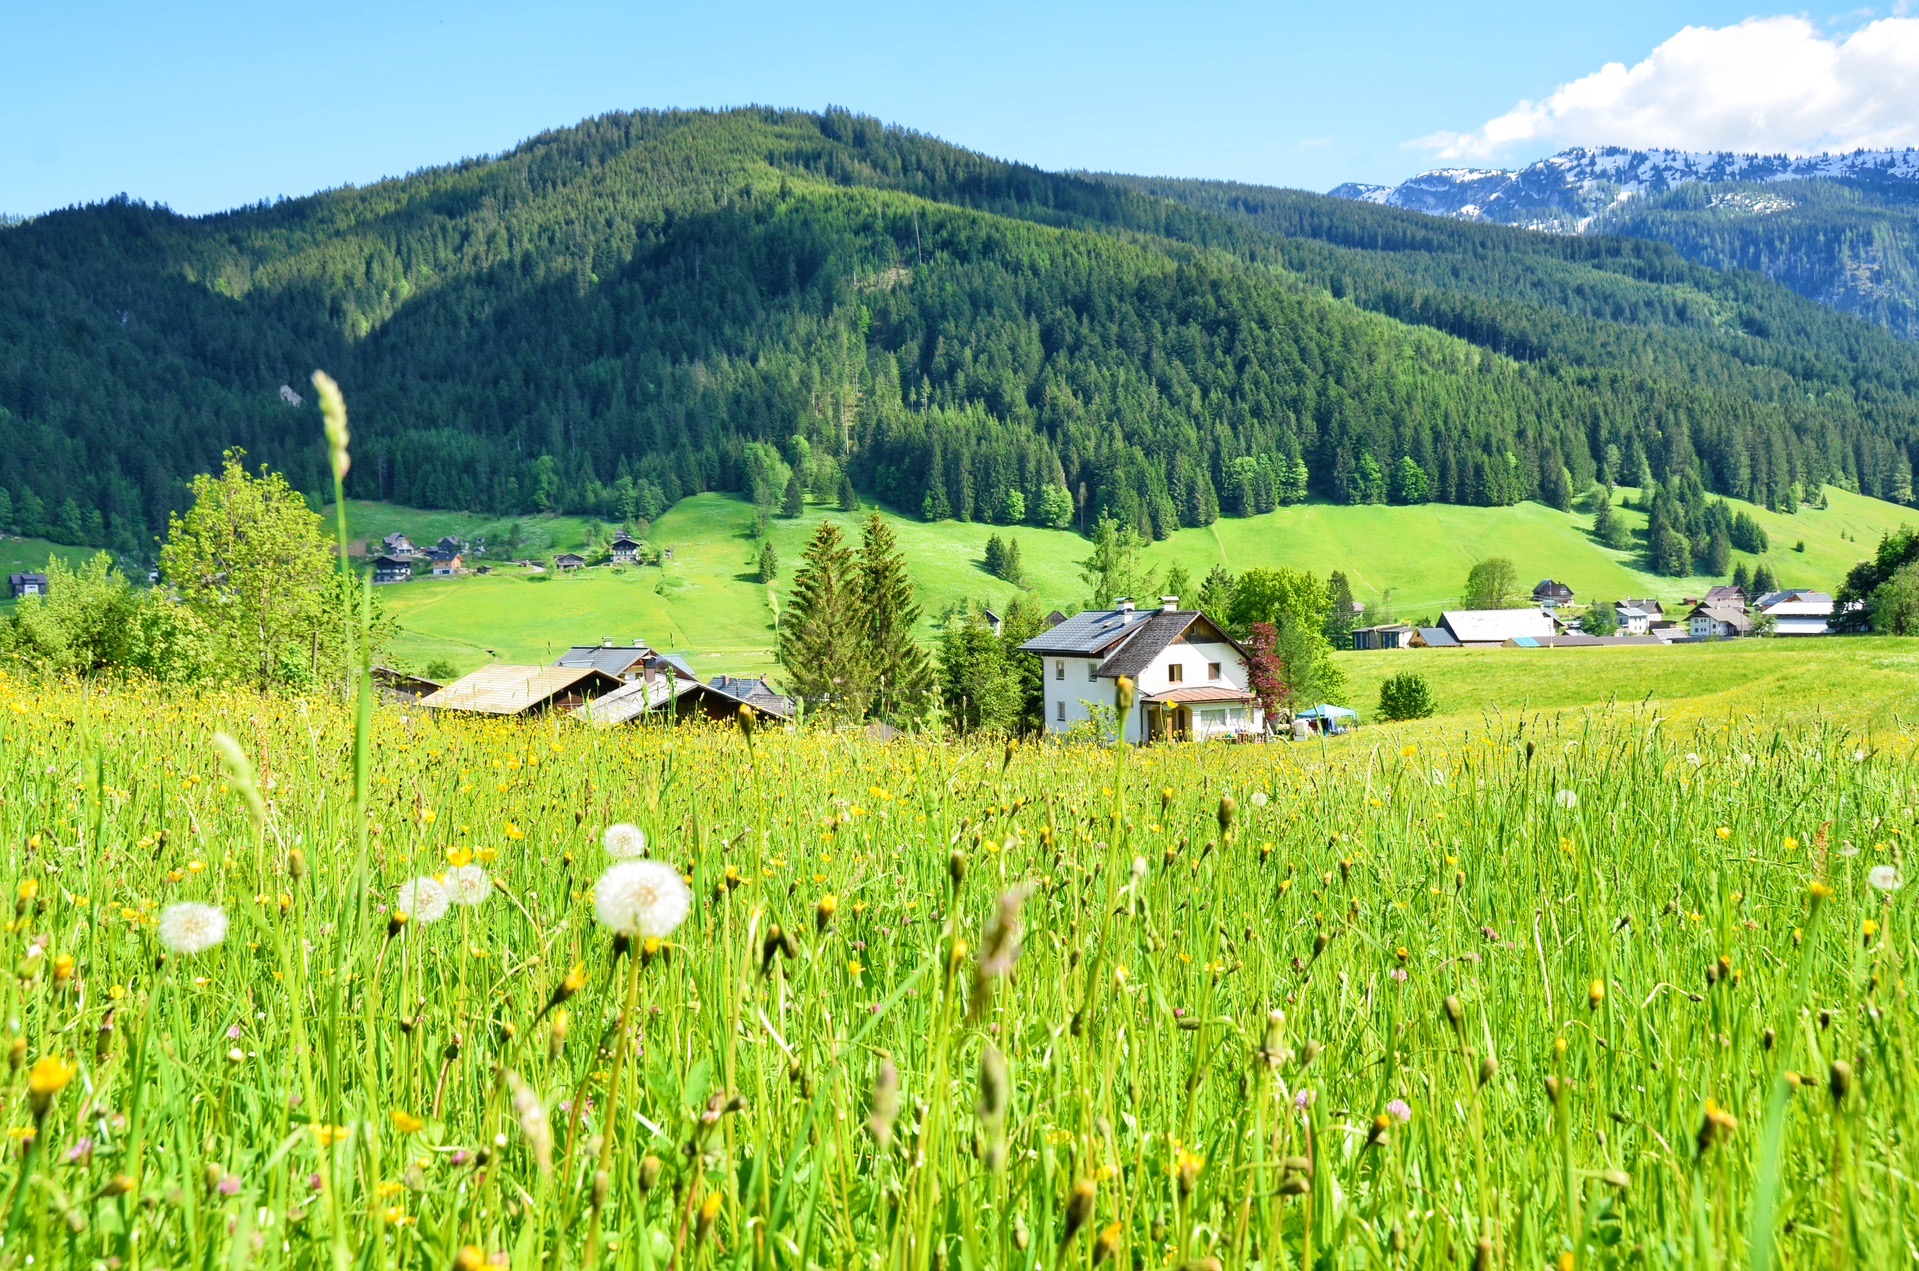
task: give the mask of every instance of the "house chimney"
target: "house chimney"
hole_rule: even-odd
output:
[[[1161,610],[1167,613],[1177,612],[1179,598],[1175,595],[1163,595],[1159,598]]]
[[[1122,597],[1115,600],[1115,608],[1117,612],[1124,613],[1129,613],[1134,612],[1135,606],[1131,597]]]

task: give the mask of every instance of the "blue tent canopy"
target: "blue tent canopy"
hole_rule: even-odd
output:
[[[1357,711],[1328,704],[1322,704],[1295,713],[1295,718],[1315,720],[1357,719]]]

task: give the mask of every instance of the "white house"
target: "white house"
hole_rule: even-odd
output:
[[[1260,733],[1264,725],[1263,712],[1249,689],[1248,652],[1202,612],[1178,609],[1178,597],[1166,596],[1156,610],[1138,611],[1130,599],[1120,599],[1112,610],[1090,611],[1068,618],[1020,646],[1041,658],[1047,730],[1060,734],[1092,719],[1093,707],[1117,708],[1117,680],[1124,675],[1135,682],[1135,703],[1121,723],[1125,741],[1206,740]]]
[[[1692,638],[1701,640],[1710,639],[1728,639],[1744,637],[1751,633],[1752,623],[1744,609],[1725,604],[1708,602],[1696,606],[1688,617],[1688,629]]]
[[[1773,619],[1775,635],[1830,635],[1829,621],[1834,611],[1834,599],[1827,593],[1801,589],[1794,589],[1770,593],[1759,598],[1755,606],[1760,613]]]
[[[1542,609],[1449,610],[1442,613],[1441,625],[1463,647],[1500,647],[1510,640],[1525,638],[1537,639],[1554,637],[1558,631],[1552,615]]]
[[[1617,632],[1627,635],[1644,635],[1649,633],[1653,615],[1637,605],[1621,600],[1614,605]]]

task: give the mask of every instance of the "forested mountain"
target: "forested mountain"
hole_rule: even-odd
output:
[[[1750,275],[1718,274],[1644,241],[1547,237],[1289,191],[1056,174],[1001,162],[859,116],[756,111],[617,114],[537,137],[503,156],[215,216],[187,218],[127,200],[51,214],[0,231],[0,525],[137,550],[181,500],[183,481],[235,444],[317,493],[324,466],[312,404],[287,400],[320,365],[345,386],[355,421],[354,495],[436,507],[650,516],[687,493],[720,488],[776,503],[794,470],[824,494],[843,483],[923,515],[1080,525],[1107,510],[1151,535],[1314,495],[1352,501],[1565,502],[1594,477],[1700,485],[1779,506],[1820,482],[1908,500],[1919,435],[1919,350]]]
[[[1748,269],[1782,282],[1800,294],[1883,325],[1903,337],[1919,340],[1919,149],[1799,157],[1601,147],[1571,149],[1518,169],[1443,169],[1421,174],[1393,187],[1350,183],[1331,192],[1338,196],[1439,215],[1561,233],[1635,236],[1671,244],[1686,258],[1719,269]]]

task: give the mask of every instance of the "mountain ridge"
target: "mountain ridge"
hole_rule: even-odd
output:
[[[1504,504],[1535,497],[1561,506],[1595,479],[1693,484],[1777,506],[1823,482],[1906,499],[1919,420],[1919,351],[1762,282],[1700,269],[1665,247],[1602,239],[1552,240],[1316,196],[1043,172],[849,113],[760,110],[617,113],[541,134],[502,155],[200,218],[122,200],[49,214],[0,233],[0,422],[15,441],[0,524],[138,551],[182,499],[184,479],[238,445],[316,495],[327,483],[311,406],[282,402],[277,389],[325,365],[346,388],[355,414],[354,496],[499,513],[553,510],[648,519],[686,494],[719,489],[775,502],[794,470],[824,498],[848,477],[861,493],[928,518],[1084,525],[1107,513],[1153,536],[1302,498]]]
[[[1351,182],[1333,188],[1331,196],[1435,215],[1560,234],[1618,234],[1668,243],[1690,259],[1717,269],[1747,269],[1765,274],[1828,306],[1878,323],[1904,338],[1919,339],[1919,148],[1799,156],[1601,146],[1571,148],[1519,168],[1439,168],[1420,173],[1395,186]]]

